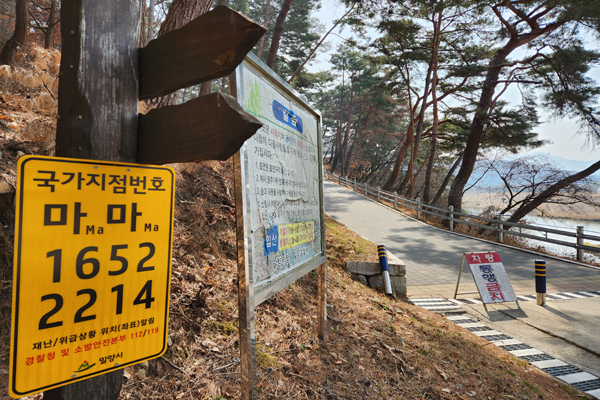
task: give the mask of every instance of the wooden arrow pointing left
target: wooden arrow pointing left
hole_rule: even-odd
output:
[[[228,75],[237,67],[266,31],[263,27],[246,18],[225,6],[219,6],[202,15],[179,29],[170,32],[150,42],[146,47],[139,49],[140,90],[139,96],[142,100],[166,95],[180,89]]]
[[[180,105],[163,107],[149,112],[145,115],[140,115],[137,158],[137,163],[148,164],[159,164],[185,162],[189,162],[201,160],[226,160],[231,156],[262,126],[261,122],[243,110],[234,97],[216,93],[197,98]]]

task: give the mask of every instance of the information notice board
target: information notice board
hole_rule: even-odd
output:
[[[260,120],[264,125],[240,150],[245,231],[247,258],[258,304],[285,286],[277,285],[286,276],[298,270],[305,273],[324,263],[324,246],[323,175],[321,143],[321,115],[277,77],[265,71],[254,57],[248,57],[237,71],[238,100],[245,110]]]
[[[172,168],[167,167],[50,157],[26,156],[19,160],[18,169],[10,372],[10,396],[19,397],[85,379],[162,355],[166,349],[170,284],[175,175]]]
[[[326,342],[326,282],[325,231],[323,199],[323,175],[321,129],[321,114],[271,70],[253,55],[248,55],[230,79],[235,96],[244,109],[262,122],[263,127],[243,145],[234,158],[236,201],[238,260],[238,296],[241,376],[241,399],[246,400],[258,399],[255,362],[255,336],[254,307],[313,270],[317,270],[317,331],[320,338]]]

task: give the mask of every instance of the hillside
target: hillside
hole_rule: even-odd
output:
[[[319,342],[316,332],[316,276],[311,273],[259,306],[256,313],[258,385],[261,399],[538,399],[573,400],[586,396],[448,321],[442,316],[430,313],[403,300],[390,298],[357,282],[344,270],[345,260],[376,260],[376,246],[328,218],[327,223],[329,338],[327,343]],[[169,330],[169,347],[166,356],[126,368],[121,399],[239,399],[239,348],[237,330],[237,268],[235,262],[235,231],[232,163],[228,161],[176,165],[177,183]],[[25,154],[52,154],[55,109],[57,55],[34,49],[21,59],[21,68],[0,67],[0,176],[14,186],[16,161]],[[8,207],[1,216],[0,238],[0,400],[7,396],[12,280],[12,259],[14,227],[14,208]],[[28,397],[39,399],[41,394]]]

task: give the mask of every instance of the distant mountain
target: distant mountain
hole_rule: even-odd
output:
[[[573,173],[584,170],[596,162],[597,161],[584,161],[568,159],[559,156],[551,155],[547,153],[539,152],[534,152],[527,154],[531,156],[544,156],[551,162],[561,167],[565,170]],[[504,185],[501,179],[494,173],[488,173],[480,179],[481,175],[476,172],[474,172],[469,181],[467,187],[476,184],[469,192],[479,192],[483,190],[487,191],[490,188],[503,187]],[[600,170],[589,177],[600,185]],[[477,162],[476,169],[481,163],[482,162]],[[506,159],[509,160],[517,157],[511,157]],[[480,180],[476,183],[475,183],[478,179]]]
[[[539,152],[533,152],[528,155],[536,156],[540,155],[545,156],[553,162],[564,167],[567,170],[576,172],[584,169],[595,163],[595,162],[599,160],[593,161],[583,161],[567,159],[563,158],[563,157],[551,155],[547,153]],[[594,175],[600,175],[600,172],[598,172]]]

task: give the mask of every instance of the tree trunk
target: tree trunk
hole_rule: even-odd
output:
[[[162,23],[157,37],[161,37],[168,32],[182,27],[192,20],[210,10],[214,0],[174,0],[170,7],[164,22]],[[177,92],[158,98],[152,99],[147,101],[148,106],[152,108],[157,108],[174,104],[178,97]],[[208,82],[208,86],[202,85],[201,93],[207,94],[210,93],[210,82]]]
[[[149,0],[148,10],[147,23],[148,24],[146,37],[147,41],[148,42],[153,39],[155,34],[154,29],[155,20],[154,16],[154,12],[155,0]]]
[[[225,93],[225,89],[228,81],[228,77],[225,76],[221,78],[221,93]],[[221,6],[227,6],[228,4],[228,0],[218,0],[218,1],[217,5]],[[263,37],[264,39],[264,34]],[[269,1],[271,0],[267,0]]]
[[[405,76],[400,67],[398,67],[399,71],[403,76],[407,86],[407,92],[409,107],[409,125],[407,129],[407,135],[406,140],[399,152],[392,173],[390,177],[383,186],[383,189],[390,190],[394,184],[398,177],[401,165],[407,149],[409,145],[412,145],[414,137],[414,118],[415,110],[412,103],[411,82],[410,70],[408,67],[408,61],[406,58],[406,53],[403,44],[400,43],[401,48],[404,58]],[[408,172],[412,174],[412,170]]]
[[[343,109],[344,93],[345,85],[344,87],[345,74],[345,70],[343,70],[342,73],[343,74],[342,79],[342,87],[340,97],[340,102],[339,111],[336,123],[336,138],[334,144],[334,149],[332,152],[332,161],[331,165],[332,165],[331,171],[334,172],[337,166],[341,152],[341,121]]]
[[[273,69],[278,50],[280,41],[282,35],[284,23],[288,13],[291,7],[292,0],[284,0],[281,10],[276,21],[273,36],[269,53],[267,61],[267,66]]]
[[[497,51],[490,61],[478,104],[473,117],[461,167],[449,191],[448,204],[454,206],[455,211],[461,211],[463,192],[472,172],[477,159],[477,155],[486,122],[488,118],[494,95],[495,89],[498,83],[500,73],[505,66],[504,61],[514,50],[528,43],[542,35],[548,34],[568,22],[568,18],[558,20],[554,23],[546,24],[543,28],[538,26],[531,29],[529,33],[519,31],[516,26],[518,22],[511,25],[501,16],[501,12],[494,5],[493,9],[511,36],[507,43]],[[539,15],[550,12],[556,5],[549,5],[545,13],[540,11]],[[497,5],[506,5],[512,2],[504,1]],[[530,26],[537,25],[537,21],[533,21]],[[517,12],[520,20],[524,16]]]
[[[13,62],[14,55],[18,49],[22,47],[25,41],[27,30],[27,14],[28,0],[16,0],[16,17],[15,30],[13,35],[6,43],[0,52],[0,65],[11,65]]]
[[[432,200],[430,204],[431,204],[435,205],[444,192],[446,187],[448,184],[454,172],[460,164],[463,158],[463,154],[461,153],[452,166],[448,172],[436,194]]]
[[[364,139],[364,133],[367,128],[369,119],[370,116],[372,111],[372,107],[370,107],[367,113],[363,129],[361,133],[360,139],[356,153],[354,159],[356,161],[358,161],[359,157],[362,147]]]
[[[490,62],[489,67],[476,110],[470,128],[469,134],[464,152],[464,158],[458,173],[450,188],[448,200],[448,205],[454,206],[454,211],[461,211],[463,191],[470,177],[477,159],[477,155],[484,131],[484,127],[488,118],[490,107],[501,70],[504,66],[504,60],[518,45],[511,40],[507,45],[497,51],[495,55]]]
[[[425,116],[425,112],[427,108],[427,102],[428,94],[430,89],[433,66],[434,62],[435,54],[434,54],[428,68],[420,113],[419,113],[417,125],[414,142],[413,151],[411,151],[411,164],[410,168],[411,174],[414,169],[414,163],[420,147],[420,143],[423,131],[424,122]],[[414,179],[415,178],[411,179],[409,193],[408,197],[412,199],[414,187]],[[435,52],[435,47],[432,51]]]
[[[264,24],[263,26],[266,30],[268,27],[269,20],[270,6],[271,0],[267,0],[266,7]],[[257,57],[260,59],[261,58],[264,47],[265,39],[266,39],[266,35],[267,34],[263,35],[260,41],[259,46],[257,53]]]
[[[358,139],[357,136],[359,130],[359,126],[363,111],[363,102],[362,97],[359,102],[359,109],[357,118],[354,130],[354,136],[347,155],[345,163],[345,170],[348,171],[353,163],[351,163],[354,153],[354,151],[357,146]],[[361,136],[361,143],[362,141],[362,134]],[[368,114],[367,119],[368,121]]]
[[[441,10],[438,14],[438,18],[437,22],[433,17],[434,33],[434,38],[432,64],[432,74],[433,72],[432,83],[433,123],[432,128],[430,152],[427,166],[424,189],[423,190],[423,201],[429,204],[430,198],[432,174],[435,157],[437,141],[437,136],[439,121],[437,90],[438,78],[438,62],[440,34],[442,17],[442,13]]]
[[[533,198],[530,202],[522,204],[511,216],[508,220],[508,222],[517,222],[546,201],[555,195],[558,191],[571,184],[585,178],[599,170],[600,170],[600,160],[586,169],[562,179],[549,187]]]
[[[44,49],[50,49],[51,45],[51,41],[53,33],[55,22],[57,7],[56,0],[51,0],[50,11],[47,23],[47,27],[44,33]]]
[[[348,155],[348,143],[350,134],[351,126],[351,119],[353,111],[353,103],[354,99],[353,82],[351,77],[350,97],[350,101],[348,111],[348,118],[347,123],[346,130],[343,143],[341,150],[342,150],[342,170],[341,172],[345,177],[346,173],[346,162]]]
[[[398,178],[401,166],[407,150],[411,142],[413,135],[413,125],[414,124],[410,123],[408,129],[406,138],[402,146],[398,151],[397,157],[390,177],[383,186],[383,190],[390,190]]]
[[[409,164],[409,169],[407,173],[404,176],[396,192],[401,195],[408,195],[403,193],[410,180],[412,180],[412,172]]]

